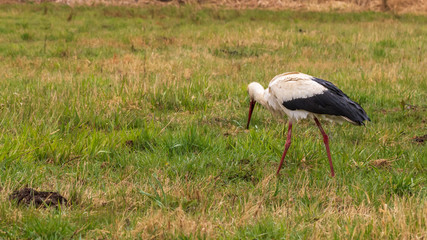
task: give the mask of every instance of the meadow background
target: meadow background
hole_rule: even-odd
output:
[[[342,12],[373,11],[386,11],[394,13],[406,13],[427,14],[427,2],[424,0],[2,0],[3,2],[16,3],[16,2],[45,3],[49,2],[66,4],[72,6],[85,5],[89,5],[93,6],[98,5],[131,6],[145,6],[149,5],[166,6],[175,6],[190,5],[202,7],[217,8],[248,9],[266,9],[279,10],[287,9],[309,11],[338,11]]]
[[[427,203],[426,199],[427,151],[423,136],[427,135],[427,56],[427,17],[422,15],[370,12],[321,12],[207,8],[196,5],[128,7],[106,6],[74,6],[26,3],[28,4],[0,4],[0,238],[7,239],[176,239],[299,239],[303,238],[352,239],[423,239],[427,237]],[[248,82],[257,81],[266,86],[275,75],[286,71],[299,71],[332,81],[353,99],[362,105],[372,120],[364,127],[324,123],[324,128],[330,136],[332,157],[337,177],[331,178],[322,138],[313,122],[303,121],[294,125],[293,141],[280,176],[274,176],[285,144],[286,119],[275,120],[268,111],[257,106],[249,130],[244,130],[249,104],[246,89]],[[56,191],[68,199],[69,204],[50,208],[20,205],[8,198],[12,191],[29,186],[40,191]]]

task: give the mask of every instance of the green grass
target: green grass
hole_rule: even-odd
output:
[[[71,7],[59,5],[0,5],[0,239],[95,239],[173,238],[190,239],[311,239],[413,239],[427,237],[427,203],[426,198],[427,146],[412,139],[427,134],[427,78],[424,73],[427,68],[427,16],[378,13],[319,13],[280,11],[201,9],[194,6],[133,8],[115,7]],[[372,120],[366,127],[325,123],[324,128],[329,133],[336,178],[331,178],[321,135],[313,122],[303,121],[295,124],[293,141],[280,177],[274,175],[285,144],[285,120],[276,120],[267,110],[256,107],[250,131],[244,130],[248,108],[247,84],[255,80],[266,86],[275,75],[286,71],[299,71],[332,81],[352,98],[363,106]],[[57,191],[69,200],[70,205],[49,209],[18,205],[8,199],[12,191],[27,186],[42,191]]]

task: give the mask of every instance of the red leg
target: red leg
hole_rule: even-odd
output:
[[[329,162],[331,171],[331,176],[334,177],[334,170],[331,157],[329,145],[329,139],[327,135],[323,129],[319,121],[315,116],[314,119],[323,136],[323,139],[326,149]]]
[[[292,121],[289,120],[288,128],[287,139],[285,145],[285,149],[280,162],[276,175],[278,175],[281,168],[283,164],[284,160],[284,159],[289,148],[291,144],[292,127]]]

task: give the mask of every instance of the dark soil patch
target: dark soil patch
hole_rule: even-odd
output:
[[[133,147],[134,145],[134,141],[132,140],[127,140],[125,143],[125,145],[129,147]]]
[[[416,136],[412,139],[416,142],[419,143],[425,143],[427,140],[427,134],[423,136]]]
[[[17,190],[12,193],[9,197],[10,200],[15,200],[20,204],[26,204],[28,205],[33,204],[37,207],[42,206],[52,206],[56,207],[60,204],[62,205],[67,203],[67,199],[66,199],[58,193],[56,192],[40,192],[35,190],[31,188],[22,188],[24,189]]]

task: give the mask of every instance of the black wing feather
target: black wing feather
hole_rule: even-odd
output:
[[[343,116],[349,119],[359,125],[364,125],[363,121],[367,120],[370,121],[370,120],[363,108],[357,103],[353,101],[344,93],[332,83],[318,78],[313,78],[313,80],[320,84],[329,89],[321,94],[316,95],[306,98],[302,98],[294,99],[287,101],[283,102],[283,106],[291,110],[303,110],[318,114],[324,114],[338,116]]]

